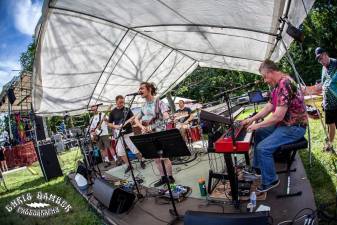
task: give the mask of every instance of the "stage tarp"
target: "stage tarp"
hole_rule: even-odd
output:
[[[160,95],[164,95],[188,76],[197,66],[221,68],[257,73],[260,62],[267,58],[277,61],[286,53],[278,37],[282,38],[288,48],[293,39],[285,33],[288,24],[279,21],[281,17],[286,18],[296,27],[300,26],[313,4],[314,0],[293,1],[289,0],[206,0],[123,0],[56,0],[45,1],[42,16],[36,30],[38,42],[34,67],[33,92],[33,103],[35,111],[42,114],[61,113],[65,111],[77,113],[93,104],[112,102],[117,94],[123,95],[137,91],[140,81],[149,81],[157,84]]]

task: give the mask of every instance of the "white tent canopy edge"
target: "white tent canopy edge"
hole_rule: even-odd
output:
[[[92,104],[113,102],[116,95],[129,93],[137,91],[139,83],[143,81],[154,82],[157,86],[159,95],[164,95],[184,79],[199,66],[204,67],[212,67],[256,73],[261,62],[268,57],[277,62],[286,53],[279,40],[281,37],[288,48],[293,39],[286,34],[287,24],[283,25],[278,19],[286,17],[289,22],[298,27],[306,16],[305,11],[312,7],[314,0],[272,0],[257,0],[253,1],[241,0],[207,1],[197,0],[171,1],[145,0],[141,1],[131,0],[120,1],[116,0],[98,0],[94,2],[87,0],[58,0],[45,2],[42,16],[36,32],[38,42],[33,74],[33,104],[35,112],[41,114],[61,114],[66,111],[72,114],[80,113]]]

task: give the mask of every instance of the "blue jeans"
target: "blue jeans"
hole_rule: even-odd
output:
[[[269,185],[278,179],[276,172],[274,163],[273,154],[280,146],[294,142],[295,142],[303,138],[307,129],[299,126],[268,126],[270,127],[261,128],[256,130],[254,138],[254,150],[253,167],[261,169],[262,183],[264,185]]]

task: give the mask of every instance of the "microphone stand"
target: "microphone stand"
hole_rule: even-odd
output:
[[[131,161],[129,157],[128,153],[126,149],[124,137],[124,133],[122,130],[125,124],[127,116],[130,112],[131,111],[131,107],[137,95],[133,95],[132,99],[130,100],[128,109],[126,111],[126,107],[124,106],[122,123],[120,132],[118,134],[116,142],[116,146],[117,148],[118,141],[122,141],[122,146],[123,144],[124,149],[127,159],[128,163],[130,167],[131,176],[136,188],[137,194],[137,198],[138,200],[144,198],[139,189],[139,187],[134,174],[134,170],[132,166]]]
[[[240,87],[236,87],[226,91],[221,92],[213,96],[215,97],[215,98],[224,96],[224,97],[230,93],[238,90],[247,88],[252,86],[253,85],[257,84],[261,81],[257,80],[259,81],[254,82],[239,86]]]
[[[101,170],[100,169],[98,164],[96,165],[97,169],[98,170],[96,171],[95,167],[96,161],[96,156],[93,155],[95,154],[94,151],[95,151],[94,146],[95,145],[92,140],[90,136],[90,128],[93,121],[92,119],[89,125],[87,132],[84,132],[83,146],[82,144],[79,137],[78,136],[79,145],[85,161],[87,161],[88,165],[90,169],[94,174],[97,178],[97,172],[98,172],[99,177],[102,178]],[[90,153],[90,148],[89,148],[87,153],[85,152],[84,148],[87,143],[86,140],[89,140],[92,149],[92,153]],[[88,152],[89,158],[89,160],[88,161],[87,154]]]

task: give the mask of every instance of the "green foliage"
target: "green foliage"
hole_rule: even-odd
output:
[[[36,48],[36,42],[34,38],[33,37],[32,43],[29,44],[27,48],[26,52],[21,53],[20,59],[20,63],[21,65],[22,71],[26,71],[33,72],[33,67],[34,59]]]
[[[337,11],[337,1],[332,1],[329,5],[326,0],[317,0],[314,5],[308,16],[301,27],[305,36],[304,43],[301,44],[294,42],[290,49],[290,53],[293,59],[297,69],[306,84],[312,85],[317,80],[321,78],[321,70],[322,66],[315,60],[314,52],[316,47],[320,46],[327,50],[330,56],[334,58],[337,57],[337,44],[336,40],[337,34],[337,23],[336,19]],[[285,57],[280,62],[281,69],[286,72],[293,73],[292,69]]]
[[[182,96],[193,99],[204,103],[220,99],[218,98],[214,98],[214,95],[220,92],[234,88],[244,84],[251,83],[261,78],[260,76],[255,74],[245,72],[224,70],[225,69],[203,68],[198,68],[187,78],[179,85],[173,91],[173,95]],[[248,90],[240,90],[230,95],[241,95]],[[260,84],[255,86],[255,88],[266,89],[266,85]]]

